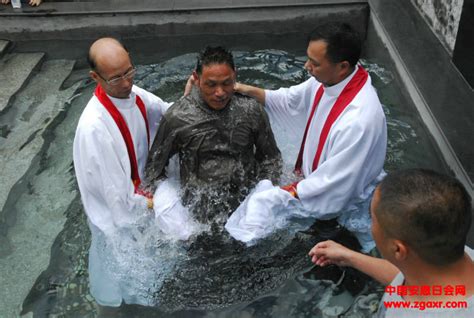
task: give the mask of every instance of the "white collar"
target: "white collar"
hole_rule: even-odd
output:
[[[342,91],[344,88],[354,76],[359,66],[357,65],[352,73],[342,81],[337,84],[328,87],[324,87],[324,93],[330,96],[339,96],[339,95]]]
[[[115,106],[119,109],[125,110],[126,109],[131,109],[129,108],[135,107],[135,103],[136,95],[134,91],[132,90],[128,98],[124,99],[118,98],[113,97],[107,94],[107,95]]]

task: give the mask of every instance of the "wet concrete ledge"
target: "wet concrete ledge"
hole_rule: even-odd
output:
[[[371,11],[371,26],[375,25],[378,35],[383,38],[408,93],[428,129],[432,135],[452,173],[464,184],[472,199],[474,199],[474,149],[472,142],[474,135],[474,91],[453,63],[450,55],[413,6],[409,0],[386,1],[382,0],[369,0]],[[467,245],[474,247],[474,222],[468,234]],[[474,221],[474,207],[471,214]]]
[[[85,64],[85,54],[92,41],[102,36],[114,36],[121,39],[128,47],[134,56],[134,61],[138,57],[145,64],[147,56],[153,56],[154,62],[166,57],[167,52],[192,52],[202,49],[203,43],[213,45],[217,43],[234,47],[250,45],[249,40],[259,48],[258,34],[273,38],[273,43],[286,42],[297,47],[304,48],[307,34],[316,23],[337,19],[351,23],[365,36],[369,14],[369,6],[367,1],[327,0],[311,1],[307,0],[287,1],[279,0],[205,1],[160,1],[160,6],[153,1],[135,1],[132,7],[129,1],[117,1],[111,6],[112,1],[94,2],[43,3],[50,6],[58,5],[58,11],[54,13],[43,13],[39,12],[32,14],[5,12],[1,15],[0,37],[14,42],[16,52],[45,52],[49,58],[60,58],[77,59],[79,67]],[[59,11],[59,5],[77,10]],[[194,38],[196,34],[201,39],[198,44]],[[100,11],[96,5],[102,6]],[[87,11],[95,9],[94,13]],[[241,38],[242,33],[246,39]]]
[[[400,60],[400,68],[407,74],[405,81],[408,89],[414,89],[414,94],[419,94],[418,99],[415,103],[427,127],[434,137],[445,159],[453,172],[464,184],[473,198],[474,186],[474,148],[471,143],[474,136],[474,92],[465,79],[453,63],[450,55],[436,37],[409,0],[388,1],[380,0],[370,0],[371,12],[381,24],[383,31],[396,51],[397,56],[395,58]],[[413,84],[413,88],[408,83]]]
[[[7,6],[0,6],[4,10],[0,12],[2,22],[0,26],[0,37],[14,41],[60,39],[76,39],[95,38],[100,35],[112,32],[117,33],[124,37],[142,37],[146,35],[174,35],[204,32],[225,33],[232,33],[238,30],[226,26],[245,22],[247,26],[238,26],[239,32],[279,32],[286,31],[290,28],[301,28],[304,21],[299,23],[269,24],[268,22],[282,21],[307,16],[307,10],[312,11],[312,17],[318,20],[332,14],[333,18],[340,15],[345,16],[351,20],[350,15],[343,12],[351,12],[352,8],[368,7],[367,1],[344,0],[301,0],[293,1],[275,0],[211,1],[207,0],[193,1],[176,0],[172,1],[122,1],[80,2],[65,2],[45,3],[39,8],[24,8],[20,11],[16,11]],[[221,23],[220,27],[214,28],[212,24],[206,29],[198,28],[193,32],[196,24],[214,22]],[[352,21],[357,19],[356,13]]]
[[[361,0],[216,0],[161,0],[157,1],[143,0],[136,0],[132,1],[126,0],[85,0],[78,2],[45,2],[39,7],[31,7],[24,4],[21,9],[13,9],[9,6],[0,7],[0,16],[49,16],[72,15],[85,15],[110,13],[117,14],[176,11],[198,10],[221,9],[280,7],[290,7],[310,5],[332,5],[354,3],[367,3],[367,1]]]

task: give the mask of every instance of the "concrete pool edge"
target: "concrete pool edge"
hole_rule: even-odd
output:
[[[393,46],[393,58],[399,62],[397,68],[407,75],[405,79],[407,88],[411,86],[415,91],[410,92],[415,98],[416,106],[437,143],[446,161],[456,176],[461,180],[468,190],[472,199],[474,192],[474,171],[473,167],[474,155],[474,149],[469,146],[469,141],[472,136],[474,116],[474,109],[471,104],[474,99],[474,92],[453,63],[450,55],[429,28],[416,10],[410,10],[405,7],[410,4],[410,0],[402,0],[395,3],[389,3],[378,0],[370,0],[371,12],[383,29],[385,36]]]
[[[391,57],[408,93],[412,100],[426,126],[433,137],[448,165],[456,176],[463,184],[472,198],[474,197],[474,185],[470,179],[467,172],[462,165],[444,132],[430,108],[420,89],[418,88],[414,79],[410,73],[408,67],[393,42],[390,38],[388,33],[376,12],[371,11],[371,20],[377,33],[380,37],[389,52]]]
[[[208,27],[201,27],[196,30],[202,33],[229,34],[242,32],[242,28],[250,33],[261,32],[276,33],[291,30],[301,30],[303,22],[295,18],[307,16],[309,12],[318,20],[334,13],[344,16],[344,11],[349,11],[353,8],[368,7],[367,1],[339,1],[330,5],[328,1],[319,0],[312,3],[306,1],[282,5],[237,5],[231,6],[203,6],[198,9],[137,10],[128,12],[98,11],[88,14],[82,10],[70,15],[59,15],[39,14],[32,16],[25,14],[0,13],[2,24],[0,28],[0,38],[5,38],[11,41],[75,39],[92,39],[109,34],[126,38],[156,35],[168,35],[193,34],[198,33],[189,25],[208,24]],[[276,21],[292,20],[288,23],[270,23]],[[212,28],[218,22],[221,28]],[[255,2],[269,2],[260,0]],[[278,3],[283,1],[269,1]],[[243,22],[248,25],[242,27]],[[234,25],[240,26],[238,28],[232,27]],[[33,18],[35,23],[30,23]]]
[[[28,16],[33,17],[50,16],[73,15],[77,16],[82,15],[109,14],[125,14],[151,12],[172,12],[176,13],[184,11],[199,10],[215,10],[226,9],[259,8],[294,7],[312,5],[332,5],[354,3],[367,3],[367,0],[297,0],[293,1],[283,0],[242,0],[238,1],[226,0],[221,0],[217,2],[214,0],[203,0],[191,2],[186,0],[162,0],[158,3],[157,1],[141,0],[137,0],[132,2],[125,0],[116,0],[92,1],[73,2],[45,2],[39,7],[30,7],[25,5],[20,9],[13,9],[9,6],[5,7],[0,7],[0,16]]]
[[[412,4],[409,0],[402,0],[394,2],[388,2],[380,0],[369,0],[371,11],[371,22],[381,40],[385,44],[406,89],[411,99],[452,173],[462,182],[472,199],[474,199],[473,165],[474,159],[474,148],[470,145],[474,128],[474,91],[453,63],[449,54],[422,18],[417,10],[410,11],[406,8]],[[469,246],[474,246],[474,227],[472,224],[466,241]],[[474,220],[474,208],[472,214]]]

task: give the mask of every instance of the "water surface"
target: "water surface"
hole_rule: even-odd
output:
[[[312,266],[307,255],[308,250],[317,241],[314,237],[296,232],[300,227],[311,224],[311,220],[301,220],[286,229],[276,231],[272,236],[249,248],[227,237],[208,239],[204,236],[191,244],[170,243],[155,235],[143,236],[140,241],[143,249],[151,248],[153,255],[177,261],[171,266],[155,269],[162,275],[161,288],[152,295],[161,304],[158,309],[138,306],[123,306],[116,315],[126,317],[154,316],[165,317],[314,317],[326,314],[350,314],[354,317],[363,317],[375,310],[382,291],[379,285],[350,269],[344,270],[333,267],[323,270]],[[48,172],[43,183],[36,177],[29,181],[33,184],[38,184],[36,190],[58,205],[67,204],[66,224],[53,245],[49,267],[40,275],[23,304],[24,313],[31,311],[36,315],[95,317],[97,313],[97,305],[88,292],[87,254],[90,242],[90,234],[74,179],[72,165],[72,141],[77,121],[94,88],[90,80],[83,80],[77,96],[66,108],[64,116],[51,133],[51,144],[48,159],[41,161],[41,171]],[[392,72],[368,60],[362,60],[371,75],[384,107],[388,126],[388,149],[385,167],[387,171],[409,167],[425,167],[443,171],[444,164],[419,118],[410,104],[404,101]],[[294,85],[306,79],[308,75],[303,68],[305,57],[277,50],[234,52],[239,81],[269,88]],[[167,102],[180,98],[185,82],[195,64],[195,54],[185,54],[154,65],[139,65],[135,81],[137,85],[155,93]],[[299,145],[272,121],[276,139],[284,157],[286,173],[291,171]],[[72,203],[49,191],[47,184],[66,179],[68,193],[75,195]],[[34,196],[25,194],[19,197],[19,206],[29,207],[36,201]],[[143,280],[143,289],[154,282]],[[140,276],[140,272],[132,271],[133,275]],[[57,169],[65,166],[69,169]]]

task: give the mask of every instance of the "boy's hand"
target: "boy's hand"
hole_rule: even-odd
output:
[[[310,250],[309,255],[311,257],[311,261],[315,264],[323,267],[332,264],[340,266],[351,266],[351,255],[355,252],[333,241],[329,240],[328,241],[324,241],[317,244]]]

